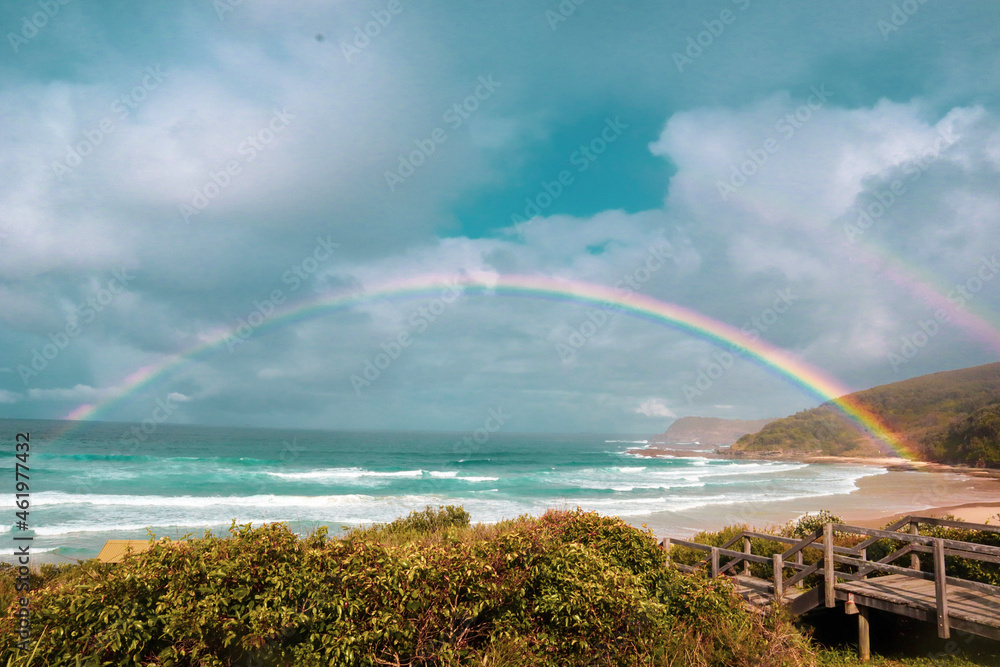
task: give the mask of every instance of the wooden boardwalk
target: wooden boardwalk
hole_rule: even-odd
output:
[[[706,557],[695,566],[675,563],[676,568],[689,572],[704,570],[712,577],[729,576],[740,594],[754,608],[764,610],[778,603],[797,616],[820,606],[832,608],[842,601],[845,613],[858,615],[860,653],[864,660],[869,656],[868,611],[875,609],[935,623],[939,637],[948,638],[952,628],[1000,641],[1000,587],[945,575],[945,557],[1000,564],[1000,547],[919,535],[919,524],[947,527],[1000,534],[999,526],[908,516],[881,530],[830,523],[802,539],[793,539],[745,530],[719,547],[666,537],[660,544],[666,549],[678,546],[706,552]],[[787,545],[787,550],[768,556],[753,554],[751,546],[754,539]],[[867,550],[879,540],[891,540],[896,550],[877,561],[869,560]],[[865,538],[850,548],[834,545],[834,534],[861,536]],[[751,575],[751,565],[771,565],[773,579],[763,579]],[[811,564],[805,563],[804,552],[820,551],[822,555]],[[920,556],[930,557],[933,572],[921,571]],[[905,558],[907,567],[893,563]]]

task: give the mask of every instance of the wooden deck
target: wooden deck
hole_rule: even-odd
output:
[[[901,575],[889,575],[869,580],[838,583],[836,587],[838,599],[846,601],[851,594],[856,604],[908,616],[934,623],[936,619],[936,594],[934,582],[915,579]],[[977,591],[953,588],[948,591],[947,600],[950,627],[1000,640],[1000,597]]]
[[[1000,587],[978,582],[946,576],[945,556],[1000,565],[1000,547],[919,535],[919,524],[949,527],[1000,534],[1000,527],[912,516],[907,516],[882,531],[831,523],[800,540],[745,530],[721,546],[712,546],[679,539],[665,538],[660,544],[669,551],[674,545],[706,552],[706,557],[694,566],[677,563],[676,568],[690,572],[703,569],[713,577],[726,576],[732,580],[738,593],[755,609],[764,610],[778,603],[797,616],[822,605],[831,609],[842,601],[845,613],[858,615],[860,653],[864,660],[868,657],[868,610],[875,609],[936,623],[939,637],[948,638],[952,628],[1000,641]],[[755,538],[789,546],[784,552],[767,556],[752,554],[751,540]],[[868,560],[867,549],[880,540],[890,540],[900,548],[878,561]],[[865,536],[851,548],[834,545],[834,533]],[[770,581],[751,575],[751,564],[770,565],[774,576]],[[817,562],[806,564],[802,555],[808,550],[822,551]],[[923,572],[919,562],[922,555],[933,563],[933,572]],[[905,558],[909,567],[892,564]],[[821,583],[811,586],[803,585],[807,579]],[[742,550],[735,548],[741,542]]]

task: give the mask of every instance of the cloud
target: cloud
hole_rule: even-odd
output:
[[[664,400],[660,399],[650,399],[643,402],[639,407],[635,408],[634,412],[649,417],[660,417],[677,418],[677,415],[669,408]]]
[[[0,390],[0,403],[7,404],[13,404],[18,402],[22,399],[22,395],[17,393],[6,390]]]
[[[0,395],[23,416],[64,415],[62,403],[103,401],[124,391],[124,377],[197,350],[217,332],[233,329],[278,289],[288,310],[337,294],[424,274],[492,276],[512,272],[614,286],[642,264],[651,247],[670,247],[673,260],[642,285],[643,294],[740,328],[758,318],[757,335],[855,389],[996,357],[955,320],[898,373],[885,360],[940,304],[996,246],[1000,165],[996,49],[986,47],[993,5],[973,2],[960,14],[930,3],[887,41],[876,28],[886,9],[869,3],[803,13],[786,1],[763,13],[754,3],[682,73],[673,59],[714,15],[693,2],[663,10],[587,4],[554,31],[539,6],[407,6],[357,55],[347,60],[339,45],[373,17],[361,4],[305,1],[245,3],[220,18],[209,4],[179,11],[138,5],[121,8],[69,6],[19,56],[0,95],[0,248],[0,349],[7,369],[29,362],[66,327],[72,312],[123,266],[136,267],[127,291],[98,313],[26,389],[15,373],[0,374]],[[476,428],[485,404],[510,407],[517,430],[639,430],[659,407],[676,406],[718,349],[696,335],[621,313],[602,321],[568,362],[557,351],[597,317],[586,304],[562,301],[484,296],[460,299],[419,332],[413,316],[426,302],[397,295],[262,329],[231,353],[225,347],[179,367],[159,390],[186,404],[178,418],[214,423],[371,428]],[[749,418],[784,414],[813,404],[816,397],[740,358],[690,409]],[[548,187],[605,120],[619,116],[630,127],[535,219],[513,230],[510,215]],[[360,396],[349,380],[403,331],[414,340]],[[385,176],[440,127],[448,136],[400,186],[390,191]],[[443,115],[472,92],[480,75],[503,83],[456,128]],[[852,242],[845,231],[898,181],[906,190]],[[285,277],[310,257],[319,235],[338,244],[337,252],[293,286]],[[984,288],[964,307],[989,319],[1000,310],[1000,292]],[[773,323],[767,316],[776,291],[790,289],[799,299]],[[113,416],[142,420],[151,408],[141,395]],[[90,151],[68,174],[54,168],[82,145]],[[926,150],[949,133],[959,138],[931,162]],[[186,223],[178,209],[198,196],[206,205]],[[270,128],[275,113],[288,109],[287,126]],[[104,119],[115,128],[93,137]]]
[[[34,388],[28,390],[28,397],[33,400],[52,401],[70,401],[84,403],[103,400],[116,394],[114,388],[100,389],[85,385],[78,384],[71,388],[38,389]]]

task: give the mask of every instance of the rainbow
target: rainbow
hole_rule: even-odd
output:
[[[377,300],[437,298],[450,286],[457,286],[464,295],[484,295],[539,299],[600,307],[610,307],[640,319],[654,322],[740,352],[764,368],[787,379],[824,402],[828,401],[896,453],[907,458],[914,458],[911,448],[904,443],[867,408],[847,396],[851,390],[789,352],[743,333],[738,329],[689,308],[661,301],[639,293],[588,283],[543,276],[485,274],[477,276],[423,275],[374,285],[363,291],[325,295],[306,302],[298,302],[273,313],[254,329],[252,335],[256,336],[266,331]],[[238,334],[236,328],[213,333],[191,349],[135,371],[120,385],[116,396],[97,405],[81,405],[67,415],[66,419],[81,421],[93,420],[107,413],[129,398],[162,382],[179,371],[231,346]]]
[[[897,287],[918,298],[927,306],[945,314],[949,325],[959,326],[994,352],[1000,353],[1000,323],[995,314],[986,309],[982,298],[958,306],[950,299],[950,292],[956,285],[945,287],[940,279],[918,264],[904,260],[890,249],[882,246],[867,234],[858,242],[852,243],[842,236],[839,224],[834,225],[834,238],[829,235],[830,228],[818,220],[814,211],[790,202],[778,192],[761,192],[745,187],[739,195],[748,212],[776,220],[782,217],[815,223],[799,230],[800,234],[811,232],[814,246],[837,252],[846,262],[867,267],[876,276],[882,276]],[[840,215],[844,217],[857,212],[857,208],[853,206]],[[927,315],[927,320],[936,317],[936,312]]]

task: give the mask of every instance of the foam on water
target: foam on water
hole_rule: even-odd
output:
[[[32,516],[37,548],[94,554],[106,538],[144,538],[147,526],[158,535],[227,528],[234,519],[243,524],[285,521],[306,531],[322,523],[335,528],[390,521],[427,505],[462,504],[475,521],[493,522],[526,514],[538,515],[550,508],[581,508],[629,518],[743,504],[756,507],[797,498],[850,493],[859,478],[882,471],[866,466],[815,466],[791,462],[645,457],[639,463],[626,450],[647,440],[596,436],[541,436],[492,434],[489,442],[458,459],[453,447],[460,434],[284,432],[244,429],[214,429],[163,425],[130,455],[109,455],[125,426],[96,424],[72,440],[47,442],[37,421],[20,428],[32,431],[33,454],[39,464],[32,476]],[[290,452],[279,444],[294,439],[296,446]]]

